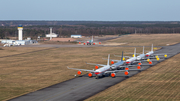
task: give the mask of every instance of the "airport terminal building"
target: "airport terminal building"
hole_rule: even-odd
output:
[[[0,40],[2,44],[10,44],[10,46],[13,45],[11,46],[16,45],[26,45],[30,44],[39,43],[35,40],[32,40],[29,38],[25,40],[23,40],[23,26],[22,25],[18,25],[17,30],[18,28],[18,40],[10,40],[4,39]]]
[[[35,40],[1,40],[2,45],[3,44],[7,44],[18,45],[27,45],[37,43],[39,43]]]

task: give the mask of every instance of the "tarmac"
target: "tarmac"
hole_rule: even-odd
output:
[[[79,101],[84,100],[106,89],[122,81],[127,79],[132,76],[137,74],[137,73],[145,71],[146,69],[151,67],[154,68],[151,66],[143,66],[143,71],[130,71],[129,76],[130,77],[126,77],[123,72],[116,73],[116,77],[115,78],[109,77],[104,77],[97,79],[94,78],[96,77],[89,78],[86,73],[86,75],[83,75],[69,80],[43,89],[18,97],[10,100],[8,101]],[[153,62],[153,65],[155,65],[179,53],[180,53],[180,43],[175,45],[169,46],[164,46],[159,50],[155,51],[155,54],[169,53],[167,58],[159,61],[160,62]]]

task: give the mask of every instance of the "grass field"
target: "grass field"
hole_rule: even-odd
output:
[[[180,82],[180,67],[179,69],[180,61],[180,54],[177,55],[148,69],[132,77],[127,79],[124,81],[109,88],[104,91],[93,96],[86,100],[87,101],[136,101],[134,100],[138,101],[140,100],[147,101],[151,100],[152,101],[175,101],[180,100],[180,86],[179,88]]]
[[[107,55],[110,54],[112,59],[120,59],[118,58],[113,56],[113,54],[118,54],[120,55],[122,51],[129,52],[133,53],[135,47],[104,47],[70,48],[40,48],[20,47],[4,47],[0,48],[0,70],[1,68],[0,75],[0,100],[5,100],[18,96],[34,91],[58,83],[74,78],[74,73],[75,75],[77,71],[71,70],[69,70],[65,67],[68,66],[74,68],[94,69],[94,66],[85,64],[85,62],[104,64],[106,64],[106,60],[101,59],[103,58],[107,58]],[[170,45],[171,44],[178,42],[176,40],[172,41],[172,38],[176,39],[176,38],[180,36],[168,37],[161,35],[163,36],[158,38],[159,45],[163,44],[164,36],[166,39],[166,43],[167,41]],[[130,44],[130,43],[127,45],[133,45],[137,46],[137,44],[142,46],[144,45],[148,45],[150,46],[153,42],[147,40],[146,38],[147,43],[144,42],[144,38],[140,38],[137,43],[137,41],[134,41],[136,42]],[[137,51],[138,53],[142,52],[142,47],[137,47]],[[129,40],[127,36],[126,36],[117,40],[125,40],[123,39]],[[145,47],[145,50],[150,50],[150,47]],[[83,74],[87,73],[88,72],[83,72]],[[132,37],[128,35],[131,39]],[[116,40],[113,40],[114,43]],[[135,37],[139,38],[139,36]]]
[[[23,50],[26,50],[26,48],[21,48],[22,50],[20,51],[19,51],[18,55],[14,55],[14,50],[19,47],[9,47],[7,48],[3,48],[3,50],[0,50],[2,55],[3,54],[7,53],[7,51],[11,52],[13,53],[9,53],[7,58],[3,55],[4,57],[0,58],[0,70],[1,68],[0,75],[0,100],[3,100],[17,96],[43,88],[57,83],[65,81],[69,79],[74,78],[74,74],[78,73],[77,72],[77,71],[67,69],[66,66],[72,67],[73,68],[77,68],[94,69],[94,66],[85,64],[85,62],[95,63],[106,64],[106,60],[101,59],[103,58],[107,58],[108,53],[118,53],[120,54],[122,50],[124,50],[124,48],[120,48],[116,47],[112,48],[106,47],[97,48],[99,47],[79,48],[53,48],[46,50],[37,51],[30,53],[32,52],[30,52],[26,54],[19,54],[24,52],[20,52]],[[131,50],[135,49],[131,47],[125,49],[126,50]],[[110,56],[113,58],[118,59],[117,57],[114,57]],[[87,73],[88,72],[83,72],[83,74]],[[13,54],[12,56],[8,56],[11,54]],[[32,50],[34,49],[33,47]],[[139,51],[140,53],[140,48]],[[13,51],[8,51],[11,50]]]
[[[142,44],[146,46],[151,46],[149,45],[154,44],[154,46],[166,46],[168,44],[170,45],[175,44],[180,42],[180,34],[146,34],[148,35],[144,34],[132,34],[128,35],[125,35],[117,39],[114,39],[107,42],[111,43],[109,42],[123,43],[127,43],[122,45],[127,46],[142,46]]]
[[[0,48],[0,50],[1,54],[0,52],[0,58],[4,57],[5,55],[6,57],[9,56],[21,54],[32,52],[39,51],[43,50],[42,51],[45,49],[51,49],[49,48],[38,48],[24,47],[18,48],[20,47],[4,47]]]

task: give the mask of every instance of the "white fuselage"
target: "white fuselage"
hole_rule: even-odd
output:
[[[101,76],[105,74],[105,71],[110,70],[110,66],[106,65],[108,66],[105,66],[96,70],[95,70],[94,74],[98,76]]]
[[[148,57],[154,54],[154,53],[155,52],[151,51],[147,53],[146,52],[146,57]]]
[[[131,58],[127,60],[126,59],[126,64],[130,64],[131,63],[132,64],[137,58],[138,57],[133,57]]]
[[[111,64],[111,69],[116,70],[114,69],[118,69],[118,67],[123,65],[124,63],[124,61],[120,61],[116,63],[112,65]]]
[[[141,54],[137,56],[137,60],[141,60],[145,58],[145,54]]]

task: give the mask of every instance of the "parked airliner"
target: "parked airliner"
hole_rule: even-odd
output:
[[[83,69],[71,68],[67,67],[68,69],[72,69],[77,70],[79,71],[77,72],[79,76],[82,72],[83,71],[88,71],[91,72],[87,75],[90,77],[92,77],[94,73],[96,76],[96,78],[98,78],[102,76],[105,76],[108,72],[108,74],[111,73],[111,76],[114,77],[115,76],[114,73],[116,71],[109,71],[107,70],[111,70],[111,66],[109,65],[109,61],[110,55],[109,53],[108,58],[107,65],[100,64],[88,63],[86,64],[89,64],[99,66],[104,66],[95,70],[94,69],[92,70]],[[125,70],[121,70],[119,71],[124,71],[127,76],[129,73],[129,72]]]
[[[85,45],[87,44],[88,45],[95,45],[95,43],[93,39],[93,37],[92,35],[92,39],[82,43]],[[81,42],[78,43],[81,44]],[[101,44],[101,42],[98,43]]]
[[[163,53],[161,54],[154,54],[153,48],[153,44],[152,43],[151,52],[150,50],[147,54],[146,52],[146,57],[154,57],[154,55],[157,59],[159,56],[163,56],[164,54],[165,59],[167,56],[168,55],[164,53],[163,55]]]

